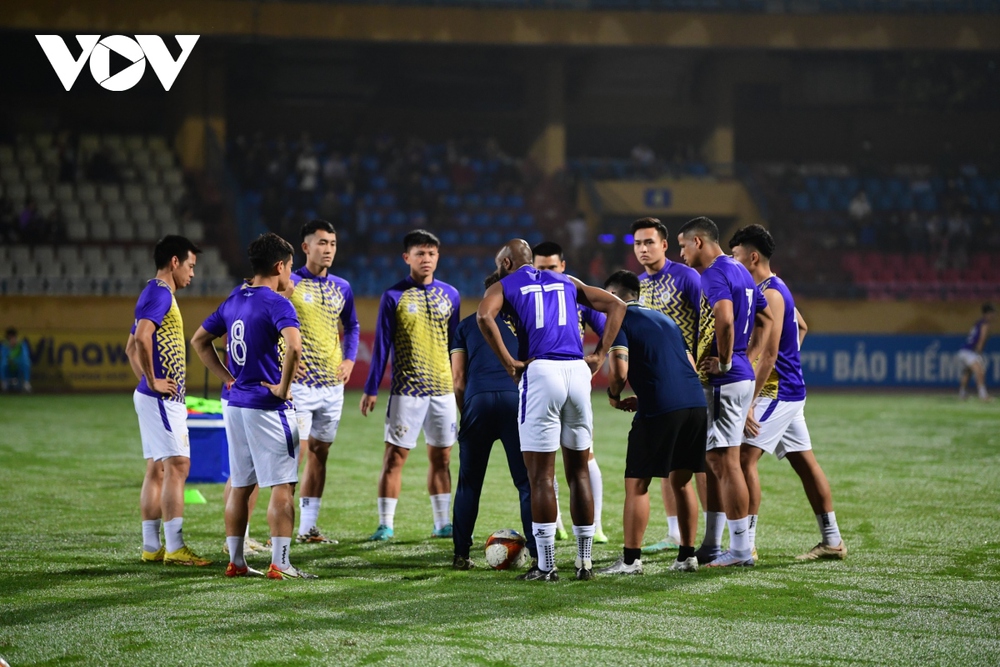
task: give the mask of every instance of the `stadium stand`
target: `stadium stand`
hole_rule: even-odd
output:
[[[0,205],[0,293],[13,295],[62,294],[116,295],[137,293],[152,273],[151,246],[157,239],[166,234],[183,234],[201,245],[205,240],[205,226],[193,216],[191,198],[176,157],[162,136],[81,134],[78,139],[67,133],[19,135],[13,144],[0,145],[0,179],[3,195]],[[223,293],[231,289],[232,279],[216,248],[208,247],[199,261],[192,291],[199,294]]]
[[[334,223],[342,242],[349,244],[351,255],[340,255],[333,271],[351,282],[357,295],[376,296],[399,277],[399,244],[407,231],[424,226],[439,235],[443,248],[437,276],[455,285],[463,294],[481,294],[483,277],[494,270],[493,254],[502,242],[515,233],[536,244],[545,238],[530,205],[542,181],[527,161],[505,155],[494,141],[426,143],[418,139],[401,140],[388,136],[358,140],[346,146],[304,137],[294,142],[257,136],[251,140],[237,138],[228,148],[230,167],[241,185],[243,206],[254,209],[269,229],[296,241],[301,224],[317,216]]]

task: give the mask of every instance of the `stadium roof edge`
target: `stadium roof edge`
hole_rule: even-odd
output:
[[[231,0],[173,0],[170,4],[109,0],[91,5],[71,0],[6,0],[0,13],[0,29],[68,33],[88,31],[104,34],[193,34],[230,37],[249,36],[283,39],[323,39],[360,42],[393,42],[535,46],[717,48],[799,50],[907,50],[912,49],[974,51],[1000,49],[1000,16],[884,15],[762,15],[673,12],[529,10],[351,5],[284,2],[235,2]]]

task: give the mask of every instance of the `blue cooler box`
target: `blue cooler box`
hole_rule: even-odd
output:
[[[187,482],[198,483],[225,483],[230,475],[228,456],[228,445],[222,414],[189,414],[187,421],[189,432],[190,452],[191,464]]]

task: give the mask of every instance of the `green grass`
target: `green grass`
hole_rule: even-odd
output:
[[[197,551],[218,559],[219,564],[198,570],[141,565],[138,498],[143,469],[137,426],[129,395],[0,397],[0,653],[12,664],[242,665],[377,664],[421,665],[698,664],[998,664],[1000,657],[1000,408],[941,396],[815,395],[806,410],[819,458],[831,480],[838,518],[852,554],[846,562],[797,563],[793,558],[819,541],[817,527],[794,472],[770,458],[761,462],[764,502],[757,536],[762,562],[753,570],[667,573],[668,556],[645,559],[646,576],[534,585],[515,581],[513,573],[450,570],[451,542],[427,539],[431,528],[423,445],[415,451],[405,471],[395,542],[378,545],[362,541],[375,527],[375,484],[382,453],[382,416],[363,420],[356,411],[357,395],[349,395],[338,442],[332,448],[321,525],[342,543],[293,548],[293,562],[323,577],[307,583],[223,578],[221,485],[198,485],[209,503],[186,508],[185,536]],[[598,565],[617,557],[621,539],[622,478],[628,417],[595,398],[597,456],[606,479],[604,523],[612,543],[595,551]],[[499,446],[493,452],[477,535],[517,525],[516,500]],[[573,546],[558,543],[557,563],[570,572]],[[662,511],[654,511],[648,537],[658,538],[666,528]],[[252,519],[254,536],[267,536],[263,511]]]

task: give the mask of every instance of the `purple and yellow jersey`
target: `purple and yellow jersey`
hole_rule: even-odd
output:
[[[284,340],[280,331],[290,327],[298,329],[299,324],[295,310],[290,301],[267,287],[247,287],[235,291],[201,324],[205,330],[217,337],[228,335],[227,347],[229,368],[236,380],[229,393],[229,406],[265,410],[277,410],[291,407],[289,402],[278,398],[260,383],[279,384],[281,379],[284,348]]]
[[[353,293],[349,283],[341,278],[333,275],[315,276],[304,266],[292,273],[291,278],[294,288],[290,299],[297,313],[301,327],[302,343],[302,358],[301,365],[306,377],[295,381],[309,387],[329,387],[344,384],[339,372],[340,363],[344,360],[356,361],[360,329],[355,309]],[[344,329],[343,345],[340,336],[340,324]]]
[[[228,352],[228,344],[227,344],[225,356],[225,364],[230,373],[235,377],[236,373],[236,368]],[[233,289],[229,296],[229,298],[239,293],[248,287],[249,287],[249,280],[244,280],[241,284]],[[228,402],[230,391],[226,387],[224,383],[220,392],[220,399]]]
[[[782,401],[801,401],[805,399],[806,393],[799,353],[799,329],[795,311],[794,299],[786,284],[778,277],[773,275],[760,283],[758,287],[762,293],[770,289],[776,290],[784,299],[784,313],[772,313],[776,320],[780,318],[783,323],[775,366],[761,392],[762,397],[776,399]]]
[[[603,336],[607,318],[605,314],[590,307],[580,304],[578,305],[579,319],[579,323],[581,339],[585,336],[586,326],[589,326],[599,337]]]
[[[369,373],[364,391],[368,396],[375,396],[391,350],[392,362],[391,394],[409,396],[440,396],[453,393],[454,389],[450,365],[449,346],[460,320],[460,295],[453,286],[435,279],[430,285],[418,284],[409,276],[384,292],[381,298]]]
[[[185,403],[186,353],[186,345],[181,314],[172,291],[166,283],[157,279],[148,281],[137,302],[135,309],[135,318],[130,332],[134,335],[139,320],[144,319],[151,321],[156,327],[152,337],[152,347],[153,367],[155,378],[172,379],[177,383],[177,394],[165,400]],[[161,395],[151,390],[144,375],[138,383],[137,391],[160,399]]]
[[[684,264],[666,260],[664,266],[658,271],[651,275],[645,272],[639,275],[640,291],[638,302],[642,306],[656,310],[670,317],[680,328],[689,350],[695,350],[698,336],[700,303],[701,299],[701,278],[697,272]]]
[[[974,324],[969,333],[965,343],[962,348],[966,350],[977,351],[979,345],[984,335],[987,323],[986,319],[982,318]]]
[[[767,308],[766,299],[754,283],[751,275],[745,267],[730,256],[721,255],[701,274],[701,295],[698,342],[696,360],[699,365],[705,358],[718,356],[714,311],[714,307],[719,301],[728,300],[732,302],[734,335],[732,367],[726,374],[709,376],[703,372],[699,372],[702,384],[706,386],[719,386],[746,380],[755,380],[755,375],[746,354],[747,347],[754,325],[755,314]]]
[[[518,359],[524,361],[531,359],[566,360],[583,359],[583,352],[579,310],[576,286],[568,277],[548,270],[541,271],[526,265],[501,280],[506,310],[513,321],[518,338]]]

